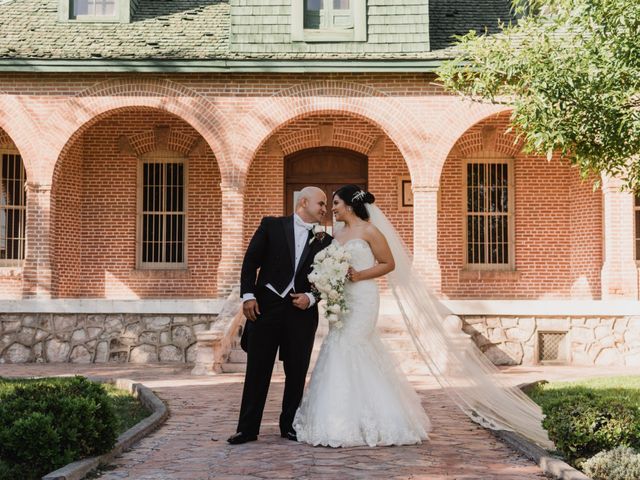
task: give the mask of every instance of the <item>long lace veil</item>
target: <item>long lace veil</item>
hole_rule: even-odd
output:
[[[543,417],[541,409],[518,388],[507,385],[500,377],[498,370],[459,328],[451,328],[446,320],[452,313],[433,295],[417,273],[413,270],[410,254],[397,232],[381,210],[376,205],[366,204],[372,224],[376,226],[386,238],[393,254],[396,266],[394,271],[388,275],[388,282],[393,292],[407,328],[420,355],[437,381],[455,403],[474,421],[489,429],[515,431],[547,449],[554,448],[541,424]]]

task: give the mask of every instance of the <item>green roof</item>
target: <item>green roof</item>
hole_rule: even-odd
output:
[[[387,15],[395,13],[398,17],[381,16],[376,20],[369,19],[369,38],[365,44],[348,43],[332,48],[307,48],[284,41],[289,24],[278,30],[269,25],[270,19],[282,25],[282,20],[269,15],[260,20],[260,13],[249,11],[252,21],[266,32],[280,32],[278,43],[270,35],[255,36],[237,35],[235,42],[232,34],[232,10],[236,5],[259,4],[257,0],[139,0],[130,23],[95,23],[58,20],[58,0],[0,0],[0,65],[27,65],[35,62],[68,65],[91,61],[91,65],[145,62],[176,65],[181,62],[204,61],[221,62],[230,69],[235,61],[273,62],[293,64],[313,61],[334,62],[359,60],[366,61],[431,61],[450,57],[452,53],[451,35],[463,33],[470,29],[483,30],[485,26],[494,32],[498,19],[509,18],[510,0],[368,0],[369,18],[375,9]],[[279,44],[278,48],[244,48],[241,39],[258,39],[267,45]],[[290,10],[291,0],[277,0],[282,11]],[[367,47],[375,41],[377,45],[387,43],[389,48]],[[266,4],[273,4],[274,0],[262,0]],[[426,38],[423,48],[419,38]],[[247,7],[242,7],[245,16]]]

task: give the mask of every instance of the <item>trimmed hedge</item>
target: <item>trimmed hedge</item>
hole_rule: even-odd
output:
[[[91,382],[82,377],[75,377],[64,381],[34,381],[5,390],[0,396],[0,479],[36,479],[47,473],[79,459],[104,453],[113,448],[117,438],[116,428],[117,422],[111,401],[102,385]]]
[[[530,395],[542,408],[545,418],[542,424],[559,451],[570,464],[579,467],[587,459],[603,451],[611,450],[619,446],[625,446],[640,450],[640,405],[636,389],[614,388],[592,388],[583,385],[571,386],[562,386],[552,385],[548,387],[541,385],[534,388]]]

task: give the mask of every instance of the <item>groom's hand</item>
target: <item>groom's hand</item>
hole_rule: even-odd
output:
[[[293,305],[298,308],[302,310],[306,310],[309,307],[310,301],[308,297],[305,293],[291,293],[292,301]]]
[[[255,321],[257,317],[260,313],[259,307],[257,302],[254,298],[243,302],[243,312],[246,318],[251,321]]]

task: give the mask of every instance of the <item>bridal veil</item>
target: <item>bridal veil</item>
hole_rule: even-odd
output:
[[[515,431],[547,449],[553,449],[553,445],[541,424],[543,417],[541,409],[518,388],[508,385],[500,376],[499,371],[464,333],[447,327],[445,319],[452,314],[430,291],[419,275],[413,270],[410,254],[397,232],[381,210],[376,205],[366,204],[372,222],[385,236],[395,259],[396,268],[388,277],[388,282],[396,299],[406,326],[421,357],[434,377],[449,396],[472,420],[489,429]]]

